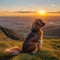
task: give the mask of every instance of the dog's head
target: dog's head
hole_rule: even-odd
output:
[[[45,24],[41,19],[37,19],[33,22],[32,26],[32,30],[33,32],[36,31],[36,32],[40,30],[40,28],[44,26]]]

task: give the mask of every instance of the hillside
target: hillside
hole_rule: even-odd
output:
[[[22,54],[11,59],[14,60],[60,60],[60,39],[48,38],[44,38],[43,40],[44,44],[43,42],[43,46],[42,50],[41,50],[37,53],[33,55],[26,54]],[[22,48],[23,42],[12,40],[6,36],[4,34],[1,30],[0,33],[0,60],[6,60],[4,59],[9,60],[5,58],[9,57],[8,56],[8,55],[4,53],[4,50],[7,48],[14,46],[16,46],[16,45],[20,47],[21,48]]]

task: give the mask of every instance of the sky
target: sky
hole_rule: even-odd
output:
[[[22,10],[41,10],[42,9],[50,12],[53,11],[60,11],[60,0],[0,0],[0,11],[8,10],[12,11],[12,10],[14,11],[19,10],[17,11]]]

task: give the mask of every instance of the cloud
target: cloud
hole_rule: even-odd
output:
[[[52,8],[53,7],[57,6],[55,4],[51,4]]]

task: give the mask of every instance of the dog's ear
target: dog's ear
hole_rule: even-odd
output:
[[[32,25],[32,29],[30,29],[34,32],[38,32],[36,31],[40,30],[40,27],[38,23],[40,21],[36,20],[35,20]]]
[[[33,32],[37,32],[36,26],[35,22],[33,22],[31,31]]]

